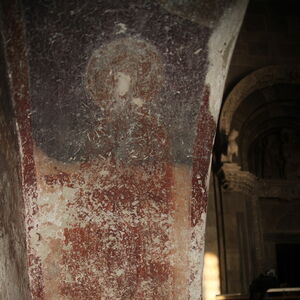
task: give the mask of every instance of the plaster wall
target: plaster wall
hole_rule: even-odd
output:
[[[204,240],[210,161],[222,91],[231,55],[247,1],[100,1],[77,2],[73,1],[24,1],[21,7],[18,2],[6,2],[3,6],[7,17],[3,32],[7,45],[9,72],[12,91],[16,104],[23,164],[22,176],[26,207],[26,230],[30,285],[33,299],[172,299],[200,299],[203,261]]]

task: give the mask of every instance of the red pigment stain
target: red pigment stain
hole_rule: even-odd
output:
[[[25,218],[28,232],[32,227],[32,216],[38,212],[38,207],[33,199],[37,198],[37,192],[35,166],[33,155],[33,145],[31,121],[29,114],[30,110],[29,97],[29,92],[28,65],[26,51],[25,35],[22,20],[22,16],[18,1],[12,0],[2,1],[3,17],[3,31],[6,44],[6,57],[8,64],[8,70],[11,75],[10,82],[11,90],[11,94],[15,105],[14,106],[21,144],[22,160],[22,180],[24,196],[24,202],[27,209],[27,214]],[[41,267],[41,263],[38,258],[31,254],[29,257],[29,262],[31,282],[30,281],[32,295],[34,299],[42,299],[44,295],[43,279]],[[32,253],[30,242],[27,240],[27,252]]]
[[[40,258],[33,254],[28,255],[29,271],[29,276],[34,279],[34,284],[32,284],[31,288],[31,292],[34,298],[32,299],[44,299],[44,286],[43,277],[42,266]]]
[[[208,195],[206,184],[206,178],[209,171],[210,163],[210,158],[213,146],[214,137],[216,129],[216,125],[214,120],[209,110],[209,98],[210,94],[209,87],[206,85],[200,108],[196,139],[193,154],[193,163],[192,194],[191,214],[191,218],[192,226],[195,226],[200,221],[202,213],[206,211],[207,207]]]
[[[36,197],[36,182],[35,165],[33,155],[33,146],[31,120],[29,116],[30,109],[28,85],[28,68],[25,44],[25,40],[21,16],[16,1],[4,1],[3,5],[4,15],[7,16],[4,21],[4,34],[7,41],[6,47],[7,53],[7,59],[9,63],[9,70],[12,75],[11,80],[12,85],[13,99],[15,103],[15,111],[21,140],[23,156],[22,162],[23,164],[23,178],[24,188],[26,192],[34,193]]]
[[[130,164],[112,157],[109,161],[94,159],[82,164],[78,172],[86,179],[84,184],[78,185],[74,198],[69,201],[67,205],[74,218],[74,223],[71,227],[64,230],[64,242],[61,263],[64,270],[61,274],[60,283],[60,294],[75,299],[165,299],[169,294],[173,274],[169,261],[170,224],[169,219],[174,209],[171,197],[172,173],[172,167],[165,161],[169,150],[169,145],[165,144],[165,135],[158,134],[155,138],[161,152],[157,152],[157,161],[143,163],[139,161]],[[159,127],[146,116],[146,120],[139,122],[140,126],[134,137],[146,137],[150,134],[148,130],[160,132]],[[71,184],[78,173],[67,175],[59,171],[56,177],[45,177],[49,184]],[[140,156],[151,152],[152,141],[145,140],[138,148]]]
[[[54,175],[45,175],[44,178],[47,185],[58,185],[56,184],[63,186],[74,187],[74,185],[71,181],[70,175],[67,173],[61,171]]]
[[[107,297],[107,290],[112,289],[112,297],[127,299],[161,298],[161,292],[160,288],[164,282],[169,282],[171,272],[167,254],[162,254],[169,240],[168,225],[163,226],[154,219],[159,215],[164,214],[169,215],[172,208],[170,195],[171,179],[171,167],[162,163],[127,169],[123,166],[111,164],[106,177],[102,177],[101,182],[105,185],[111,183],[111,176],[116,183],[110,188],[105,190],[94,188],[95,183],[101,179],[91,170],[87,171],[94,174],[94,178],[83,188],[79,189],[73,201],[69,203],[69,208],[75,208],[78,213],[77,217],[86,224],[83,228],[79,223],[64,231],[65,239],[64,244],[69,249],[63,251],[62,263],[67,273],[71,276],[72,280],[68,282],[62,277],[61,295],[69,296],[73,299],[95,299],[101,297]],[[90,217],[101,212],[108,213],[109,220],[91,220],[87,223]],[[147,291],[143,290],[143,282],[151,283]],[[159,244],[155,244],[154,239],[159,239]],[[131,218],[127,219],[127,212],[131,214]],[[99,170],[98,165],[93,166]],[[124,170],[120,173],[120,167]],[[143,180],[143,175],[147,175]]]

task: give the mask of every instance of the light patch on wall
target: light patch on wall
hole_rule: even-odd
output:
[[[116,24],[117,30],[116,34],[121,34],[126,33],[127,29],[127,28],[126,24],[121,23],[117,23],[119,24]]]
[[[247,6],[248,0],[237,1],[236,5],[227,9],[218,24],[218,26],[214,31],[209,41],[209,59],[210,63],[206,79],[206,84],[209,86],[214,87],[211,92],[209,103],[210,111],[215,121],[217,122],[223,95],[224,86],[232,54],[245,11]]]
[[[130,77],[130,76],[122,72],[118,72],[116,77],[117,81],[116,91],[117,95],[122,96],[127,95],[125,94],[129,91],[131,78]]]
[[[208,252],[209,253],[205,253],[204,260],[203,282],[203,300],[214,300],[216,299],[216,295],[220,294],[220,286],[219,267],[219,263],[218,258],[214,253]]]

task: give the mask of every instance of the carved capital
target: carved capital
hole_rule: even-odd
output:
[[[256,176],[251,173],[246,171],[242,171],[240,166],[238,164],[234,163],[224,163],[221,169],[221,172],[223,176],[223,187],[226,191],[227,190],[244,193],[244,194],[251,195],[253,192],[255,188],[257,181],[257,180]]]

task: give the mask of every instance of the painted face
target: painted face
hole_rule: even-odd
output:
[[[116,84],[115,88],[115,92],[116,96],[120,96],[122,97],[129,93],[131,82],[131,77],[128,75],[122,72],[117,72],[117,73],[115,76]]]
[[[130,99],[132,103],[141,106],[144,102],[153,100],[160,90],[163,84],[164,75],[162,59],[154,46],[145,41],[128,38],[123,38],[112,42],[94,51],[88,63],[86,73],[86,90],[96,104],[103,107],[118,99],[123,98]]]

